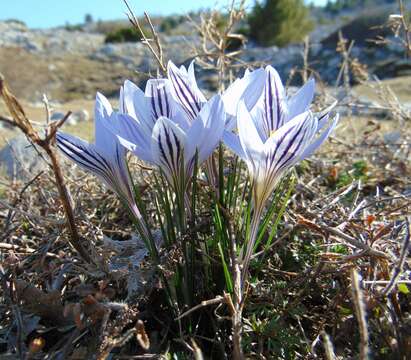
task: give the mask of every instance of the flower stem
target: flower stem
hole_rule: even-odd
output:
[[[247,242],[246,249],[246,253],[242,263],[242,291],[244,288],[245,282],[248,276],[248,270],[255,243],[257,238],[259,226],[260,224],[262,212],[262,206],[257,206],[254,211],[251,223],[250,233],[249,238]]]

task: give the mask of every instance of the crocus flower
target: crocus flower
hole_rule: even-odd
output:
[[[224,104],[225,111],[226,115],[225,120],[225,128],[224,132],[230,131],[235,127],[236,121],[236,112],[239,101],[243,100],[250,111],[253,108],[258,100],[263,89],[265,74],[263,68],[252,72],[247,71],[243,77],[236,80],[222,93],[221,98]],[[198,86],[195,78],[194,63],[193,60],[187,70],[183,65],[179,69],[170,61],[168,64],[168,77],[172,85],[171,90],[171,94],[184,111],[188,120],[191,121],[197,117],[203,107],[208,101]],[[208,179],[213,188],[217,188],[217,176],[215,173],[215,168],[212,158],[208,158],[206,162],[206,171]]]
[[[301,88],[297,94],[290,98],[286,97],[285,90],[278,74],[273,68],[269,67],[266,70],[266,79],[264,92],[254,108],[249,112],[244,102],[240,102],[237,113],[237,119],[238,135],[226,132],[224,138],[225,144],[246,162],[253,185],[253,200],[254,212],[251,227],[250,236],[246,245],[246,253],[243,261],[245,277],[258,231],[259,223],[267,200],[284,174],[297,163],[310,156],[328,137],[338,122],[338,115],[329,123],[329,110],[319,114],[313,114],[309,109],[314,93],[314,80],[311,80]]]
[[[107,99],[102,95],[98,93],[96,98],[95,111],[95,143],[89,143],[79,138],[59,131],[56,137],[58,147],[62,153],[81,167],[97,176],[112,190],[117,193],[121,200],[125,203],[136,218],[140,221],[141,217],[135,202],[133,187],[127,167],[125,156],[126,150],[109,130],[110,123],[117,122],[116,115]]]
[[[130,81],[126,81],[121,91],[119,121],[111,123],[111,131],[116,134],[121,144],[142,160],[158,166],[162,169],[171,185],[181,188],[188,184],[188,180],[192,173],[197,152],[199,164],[208,158],[222,138],[225,124],[225,117],[224,106],[220,95],[216,95],[210,100],[205,102],[198,112],[189,117],[185,113],[181,106],[171,94],[171,82],[167,79],[156,79],[147,81],[145,93]]]
[[[237,113],[238,136],[232,132],[225,132],[224,137],[225,144],[246,161],[251,176],[254,181],[254,199],[255,205],[264,204],[282,176],[292,166],[311,155],[327,138],[336,125],[337,117],[328,125],[330,108],[320,114],[313,114],[309,109],[314,96],[315,83],[313,79],[309,80],[294,96],[287,98],[284,87],[276,70],[269,66],[266,69],[266,77],[264,91],[254,108],[249,112],[244,103],[240,103]]]
[[[240,100],[244,101],[248,110],[252,109],[260,98],[264,85],[265,73],[263,69],[259,69],[254,71],[247,71],[243,77],[235,80],[222,94],[222,100],[224,104],[226,115],[226,126],[227,130],[231,130],[235,125],[237,107]],[[184,110],[189,119],[194,119],[201,110],[203,106],[207,101],[206,98],[198,86],[195,78],[194,65],[193,60],[187,70],[183,65],[179,69],[170,61],[168,64],[168,77],[172,84],[171,93]]]
[[[232,149],[245,161],[254,184],[253,192],[254,207],[260,211],[283,175],[292,167],[312,154],[327,138],[337,123],[337,117],[327,126],[329,115],[324,113],[321,117],[315,116],[312,112],[306,111],[298,115],[279,128],[272,131],[270,136],[261,135],[257,128],[264,120],[260,118],[253,118],[241,102],[238,111],[238,130],[240,146]]]

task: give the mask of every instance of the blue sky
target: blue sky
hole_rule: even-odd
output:
[[[13,0],[9,1],[5,0],[0,0],[6,4],[1,7],[0,20],[12,18],[21,20],[31,27],[48,27],[62,25],[68,22],[71,24],[81,23],[87,13],[91,14],[95,20],[99,19],[104,20],[125,18],[125,6],[122,0]],[[230,2],[227,0],[128,0],[136,14],[141,14],[145,11],[152,15],[166,15],[176,13],[185,13],[191,10],[197,10],[201,8],[208,8],[221,7]],[[327,0],[313,0],[318,4],[323,4]],[[250,6],[254,3],[254,0],[246,0],[247,5]]]

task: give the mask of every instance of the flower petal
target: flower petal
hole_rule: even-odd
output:
[[[112,108],[109,102],[105,96],[100,93],[97,93],[95,103],[95,143],[98,148],[107,153],[111,152],[115,146],[116,142],[116,138],[112,134],[111,132],[107,130],[107,127],[110,127],[110,119],[113,112]]]
[[[154,124],[153,120],[151,116],[150,107],[148,102],[143,91],[137,86],[133,82],[126,80],[124,84],[120,93],[120,112],[127,114],[134,118],[139,120],[140,123],[151,129]]]
[[[287,111],[288,113],[287,104],[285,90],[279,75],[277,71],[273,68],[271,66],[267,66],[266,69],[267,74],[266,79],[266,83],[264,91],[264,99],[265,121],[265,129],[267,136],[270,136],[271,132],[275,131],[281,127],[287,117]]]
[[[288,101],[288,108],[289,112],[287,118],[292,120],[296,116],[308,110],[313,100],[315,91],[315,82],[314,78],[311,78],[300,88],[296,94],[291,97]]]
[[[256,128],[252,118],[246,107],[245,103],[242,100],[239,104],[237,112],[238,131],[241,145],[244,152],[247,164],[251,173],[254,173],[263,155],[264,149],[264,145]]]
[[[311,112],[305,112],[287,123],[274,133],[266,143],[264,146],[267,167],[267,171],[274,174],[273,176],[281,170],[288,168],[296,163],[307,146],[313,138],[317,129],[317,122],[314,118]]]
[[[339,120],[339,115],[337,114],[334,118],[330,125],[324,130],[322,132],[318,138],[308,146],[300,156],[299,161],[301,161],[309,157],[321,146],[334,130]]]
[[[190,120],[194,120],[200,111],[206,100],[204,96],[197,86],[194,76],[194,70],[192,66],[190,66],[189,73],[183,67],[179,69],[169,60],[168,67],[168,76],[172,83],[172,92],[176,100],[180,103]]]
[[[232,122],[235,118],[239,101],[244,100],[246,107],[250,112],[262,95],[264,88],[266,75],[264,69],[259,69],[251,72],[247,71],[243,77],[243,78],[235,80],[222,95],[225,108],[228,115],[227,119],[229,122],[227,130],[231,129],[236,125]]]
[[[170,82],[166,79],[151,79],[147,81],[145,92],[145,95],[148,101],[151,106],[151,110],[154,122],[161,116],[172,118],[172,110],[170,88]]]
[[[160,117],[154,126],[151,141],[151,145],[153,160],[165,173],[170,181],[179,176],[182,163],[184,159],[184,149],[186,142],[186,134],[175,124],[169,119],[164,117]]]
[[[223,140],[225,145],[233,152],[242,159],[246,161],[247,161],[246,155],[241,145],[241,143],[238,135],[235,134],[231,131],[229,131],[225,130],[223,134]]]
[[[90,144],[74,136],[58,132],[56,138],[58,147],[67,157],[86,170],[91,172],[100,178],[103,182],[131,205],[134,201],[131,185],[125,162],[125,155],[124,151],[118,144],[113,155],[113,160],[108,159],[103,156],[93,144]]]
[[[192,126],[187,133],[187,137],[188,141],[186,155],[187,158],[193,156],[195,152],[193,154],[193,149],[198,149],[199,165],[209,157],[217,146],[221,139],[224,131],[225,123],[225,117],[224,104],[220,95],[216,95],[204,105],[197,118],[193,121]],[[201,123],[201,126],[196,124]]]
[[[139,158],[144,161],[152,163],[153,161],[151,150],[151,130],[149,129],[137,119],[135,119],[126,114],[116,114],[116,120],[112,122],[111,130],[118,140],[120,144],[128,150],[132,152]]]

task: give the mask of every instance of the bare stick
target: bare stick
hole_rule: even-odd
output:
[[[175,319],[176,321],[180,320],[185,317],[201,308],[212,305],[219,304],[226,301],[225,300],[224,297],[220,296],[217,296],[216,298],[208,300],[202,301],[201,302],[201,303],[193,307],[179,316]]]
[[[364,250],[366,254],[382,258],[389,259],[388,255],[381,251],[376,250],[370,247],[368,244],[361,242],[347,234],[336,228],[327,225],[318,220],[318,221],[314,222],[304,218],[302,216],[298,216],[298,224],[309,228],[321,233],[328,233],[334,235],[339,238],[347,242],[353,246],[360,249]]]
[[[242,312],[244,304],[243,299],[244,284],[242,284],[242,280],[239,258],[237,255],[237,248],[236,239],[232,227],[232,219],[226,209],[221,205],[220,208],[224,217],[227,222],[228,226],[230,242],[230,262],[231,272],[233,279],[234,286],[233,291],[233,300],[230,295],[226,295],[227,304],[228,304],[231,310],[232,333],[233,353],[233,359],[238,360],[244,359],[244,355],[242,349]]]
[[[369,336],[368,329],[366,321],[366,316],[365,307],[362,290],[361,289],[357,271],[353,267],[350,272],[351,278],[351,288],[352,298],[358,323],[359,323],[360,341],[360,360],[369,360]]]
[[[401,22],[404,29],[404,33],[406,48],[406,54],[409,59],[411,56],[411,41],[410,30],[409,25],[406,20],[406,14],[403,2],[403,0],[399,0],[399,6],[401,17]]]

